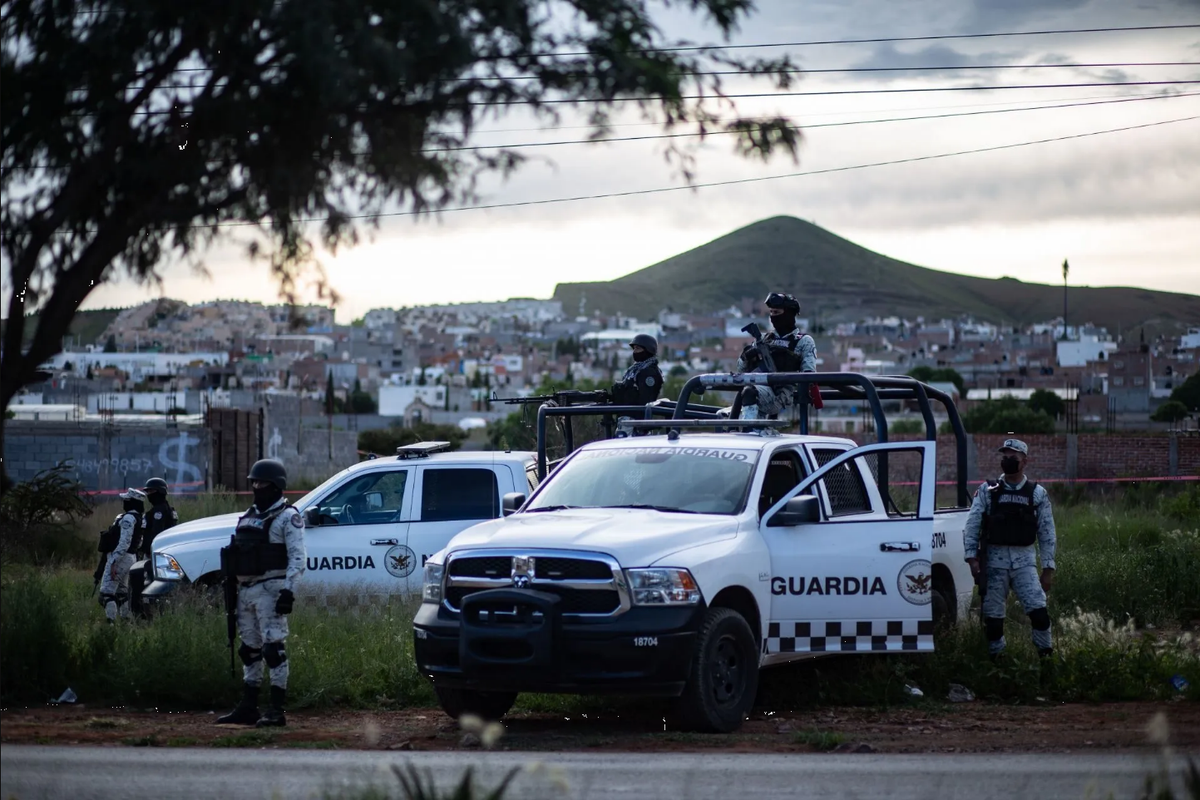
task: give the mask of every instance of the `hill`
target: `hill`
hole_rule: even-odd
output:
[[[681,312],[707,312],[731,306],[746,297],[762,300],[770,290],[788,291],[800,297],[803,315],[824,320],[855,320],[870,316],[899,315],[903,317],[956,318],[965,314],[999,324],[1039,323],[1062,315],[1062,286],[1026,283],[1012,278],[985,279],[927,269],[878,254],[801,219],[782,216],[756,222],[694,249],[612,281],[558,284],[553,297],[570,310],[576,310],[584,297],[586,311],[618,312],[651,319],[665,306]],[[1169,331],[1188,323],[1200,323],[1200,296],[1122,287],[1070,287],[1069,319],[1106,326],[1113,331],[1144,325],[1150,330]]]
[[[71,323],[69,330],[70,335],[78,337],[78,345],[83,346],[90,344],[103,344],[99,338],[119,313],[121,309],[108,308],[104,309],[85,310],[77,312]],[[24,331],[24,344],[28,345],[32,340],[38,321],[38,314],[33,314],[26,317]],[[0,326],[0,336],[7,323],[6,319]]]

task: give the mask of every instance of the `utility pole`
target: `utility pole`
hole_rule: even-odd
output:
[[[1063,302],[1063,340],[1068,340],[1067,325],[1068,303],[1068,286],[1069,264],[1067,259],[1064,259],[1062,266],[1062,273],[1064,285]]]

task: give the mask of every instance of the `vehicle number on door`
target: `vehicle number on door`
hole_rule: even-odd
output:
[[[658,643],[657,637],[635,637],[633,641],[635,647],[657,647]]]
[[[941,532],[938,532],[933,534],[933,549],[939,549],[947,547],[945,533]]]

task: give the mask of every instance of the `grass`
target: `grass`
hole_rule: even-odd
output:
[[[275,743],[277,736],[275,732],[269,731],[249,731],[243,733],[233,734],[228,736],[218,737],[212,740],[211,746],[215,748],[254,748],[263,747]]]
[[[793,737],[794,743],[808,746],[821,752],[833,750],[845,742],[845,737],[841,734],[834,732],[812,730],[796,732]]]
[[[835,657],[764,671],[758,705],[781,710],[841,704],[884,706],[917,702],[902,689],[907,681],[921,687],[929,700],[945,697],[951,682],[966,685],[982,700],[1013,702],[1161,699],[1178,695],[1169,682],[1177,673],[1190,681],[1189,698],[1200,699],[1200,645],[1183,632],[1200,617],[1200,486],[1170,494],[1137,487],[1097,503],[1063,495],[1056,506],[1060,540],[1057,577],[1050,603],[1057,641],[1054,665],[1044,670],[1033,652],[1027,619],[1013,602],[1008,623],[1009,658],[999,666],[989,661],[979,626],[970,623],[938,639],[938,652],[931,656]],[[87,571],[9,565],[0,577],[0,698],[4,703],[43,703],[71,686],[83,702],[174,709],[224,709],[237,699],[241,680],[240,661],[231,677],[223,611],[185,594],[155,621],[106,626]],[[301,599],[290,619],[291,708],[396,708],[434,706],[433,692],[413,663],[410,623],[416,608],[398,599],[367,610],[315,606]],[[517,709],[570,716],[595,713],[604,717],[645,712],[645,702],[623,698],[521,695]],[[182,517],[226,511],[236,498],[218,495],[179,503]],[[100,717],[92,725],[111,724]]]

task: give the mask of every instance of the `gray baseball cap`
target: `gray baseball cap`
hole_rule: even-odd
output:
[[[1005,440],[999,448],[997,452],[1002,452],[1006,450],[1012,450],[1028,456],[1029,449],[1027,444],[1019,439],[1010,438]]]

